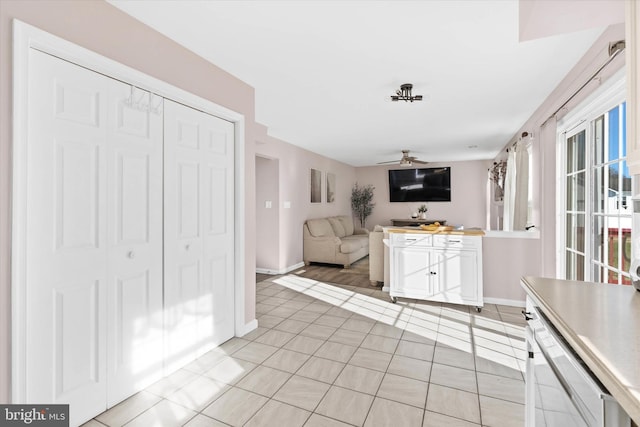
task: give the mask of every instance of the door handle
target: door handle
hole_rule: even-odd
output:
[[[526,321],[532,320],[534,318],[531,316],[531,312],[528,312],[523,309],[521,312],[523,316]]]
[[[134,251],[130,251],[127,253],[127,257],[130,259],[134,259],[135,257],[135,253]]]

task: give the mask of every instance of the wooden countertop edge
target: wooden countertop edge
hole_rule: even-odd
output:
[[[483,230],[450,230],[446,231],[442,230],[437,230],[433,231],[418,229],[409,229],[389,227],[387,230],[389,232],[399,233],[418,234],[429,234],[452,235],[461,235],[478,236],[482,236],[485,234]]]
[[[533,278],[525,276],[521,278],[521,282],[526,292],[532,296],[537,304],[571,346],[627,413],[632,418],[636,424],[640,425],[640,398],[634,395],[631,391],[631,385],[626,386],[618,376],[608,368],[606,363],[577,335],[574,333],[572,328],[563,321],[561,316],[552,309],[536,291],[534,287],[530,284],[528,280]]]

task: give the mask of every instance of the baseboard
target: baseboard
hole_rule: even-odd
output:
[[[255,269],[256,273],[271,275],[276,275],[285,274],[298,269],[304,266],[304,262],[300,262],[300,263],[278,270],[261,268],[257,268]]]
[[[256,268],[255,271],[260,274],[275,275],[282,274],[281,272],[280,274],[277,270],[261,268]]]
[[[258,323],[257,319],[253,319],[253,320],[245,324],[242,328],[242,330],[237,331],[236,335],[237,337],[241,337],[251,332],[257,328],[258,327]]]
[[[483,299],[485,304],[493,304],[510,306],[519,307],[525,307],[525,301],[518,300],[514,300],[498,298],[485,298]]]

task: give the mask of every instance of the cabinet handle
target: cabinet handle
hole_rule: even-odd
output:
[[[533,317],[531,317],[531,312],[528,312],[524,310],[521,311],[521,312],[525,320],[528,321],[533,319]]]
[[[189,251],[191,246],[190,244],[186,244],[185,247],[185,251]]]
[[[430,272],[431,275],[435,275],[438,273],[431,271],[433,272]]]
[[[459,243],[462,241],[460,240],[448,240],[448,243]]]
[[[127,253],[127,257],[130,259],[134,259],[135,257],[135,253],[134,251],[130,251]]]

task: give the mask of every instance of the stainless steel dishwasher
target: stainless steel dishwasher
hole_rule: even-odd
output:
[[[526,427],[629,427],[631,423],[630,418],[589,369],[535,304],[528,296],[526,309],[523,314],[527,320],[526,338],[529,355],[526,368],[526,394],[525,399]]]

